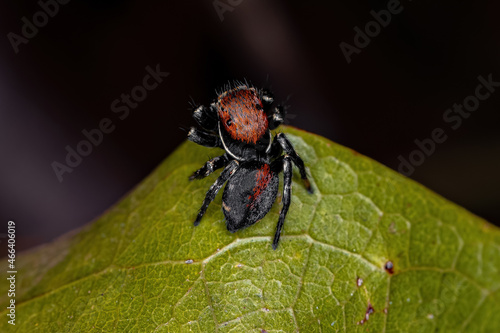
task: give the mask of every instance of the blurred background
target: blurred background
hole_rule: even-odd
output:
[[[0,3],[0,131],[0,233],[6,233],[8,220],[15,220],[17,228],[17,249],[25,249],[51,240],[96,218],[143,179],[185,139],[186,133],[178,128],[194,125],[188,103],[191,97],[198,103],[209,103],[215,96],[215,90],[229,80],[246,78],[257,86],[269,84],[278,100],[290,105],[287,123],[324,136],[398,170],[400,156],[406,159],[417,147],[414,141],[430,138],[434,128],[442,128],[448,137],[409,177],[493,223],[500,224],[500,136],[499,125],[500,87],[454,130],[443,119],[445,111],[475,93],[479,75],[500,82],[500,49],[497,34],[500,28],[494,1],[401,1],[386,27],[372,31],[369,43],[346,58],[339,45],[343,42],[355,46],[355,26],[364,31],[366,23],[375,20],[370,12],[388,9],[388,1],[297,1],[241,0],[145,2],[141,1],[73,1],[63,4],[51,0],[33,1],[16,0]],[[65,164],[66,146],[76,149],[78,143],[85,138],[81,131],[96,129],[103,118],[110,118],[115,127],[71,173],[64,173],[61,183],[53,170],[53,161]],[[118,98],[115,108],[126,105],[120,98],[142,84],[149,65],[154,71],[159,63],[159,70],[170,74],[144,97],[138,87],[134,92],[144,100],[128,108],[129,114],[113,112],[112,103]],[[51,15],[45,15],[40,3],[44,3]]]

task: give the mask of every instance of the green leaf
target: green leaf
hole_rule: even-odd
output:
[[[307,194],[295,169],[292,202],[278,249],[274,251],[271,246],[281,204],[281,195],[268,215],[256,225],[232,234],[226,230],[221,209],[221,194],[213,201],[198,228],[192,225],[206,191],[217,177],[219,171],[204,180],[189,182],[187,177],[208,159],[222,152],[185,142],[129,195],[100,218],[82,229],[17,257],[15,326],[8,324],[8,280],[2,279],[0,332],[265,332],[327,332],[498,332],[500,305],[500,230],[416,183],[369,159],[323,138],[292,128],[283,128],[308,167],[315,193]],[[8,271],[5,257],[2,261],[3,272]]]

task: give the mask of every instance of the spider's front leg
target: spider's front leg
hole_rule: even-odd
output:
[[[214,199],[218,192],[222,187],[227,180],[236,172],[239,166],[239,162],[233,159],[226,167],[221,174],[210,188],[207,193],[196,219],[194,223],[195,226],[199,225],[199,224],[209,205]]]
[[[219,137],[214,134],[201,130],[191,127],[191,128],[188,133],[187,138],[189,140],[193,142],[203,146],[212,148],[214,147],[218,147],[222,148],[222,144],[220,139],[219,138]]]
[[[267,108],[273,104],[274,100],[274,96],[271,91],[270,91],[267,89],[263,89],[261,92],[261,99],[264,105],[264,109],[267,110]]]
[[[286,137],[284,133],[278,133],[275,137],[272,144],[271,151],[272,156],[279,156],[283,150],[290,157],[292,162],[298,167],[300,174],[306,188],[309,193],[313,193],[313,191],[309,180],[308,180],[303,160],[300,157],[295,151],[292,144],[290,142]]]
[[[268,115],[268,119],[269,129],[271,130],[275,129],[281,125],[284,121],[286,115],[286,111],[284,107],[280,105],[278,105],[278,106],[271,110],[271,111]]]
[[[264,109],[267,115],[269,129],[271,130],[275,129],[281,125],[284,121],[286,114],[286,110],[281,104],[276,107],[272,108],[272,105],[274,101],[274,97],[272,93],[267,90],[263,90],[261,94],[261,98],[263,103]]]
[[[217,122],[218,118],[216,108],[214,104],[212,104],[208,107],[201,105],[195,108],[193,112],[193,117],[197,122],[201,126],[207,130],[211,131],[215,131],[217,127]]]
[[[201,179],[208,176],[216,170],[224,166],[228,161],[226,154],[219,156],[211,159],[205,163],[205,165],[193,173],[189,178],[189,180],[200,179]]]

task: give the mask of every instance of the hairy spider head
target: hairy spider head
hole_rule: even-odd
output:
[[[218,96],[216,104],[218,116],[224,130],[230,135],[232,139],[251,144],[255,144],[266,132],[268,128],[268,121],[258,89],[245,85],[241,85],[228,90]]]

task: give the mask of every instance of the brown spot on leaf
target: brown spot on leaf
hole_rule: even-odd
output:
[[[374,313],[374,309],[370,302],[369,303],[363,319],[356,324],[361,325],[362,325],[369,320],[370,314]]]
[[[387,261],[384,267],[384,268],[388,273],[392,275],[393,273],[394,275],[394,266],[392,262],[393,261]]]

